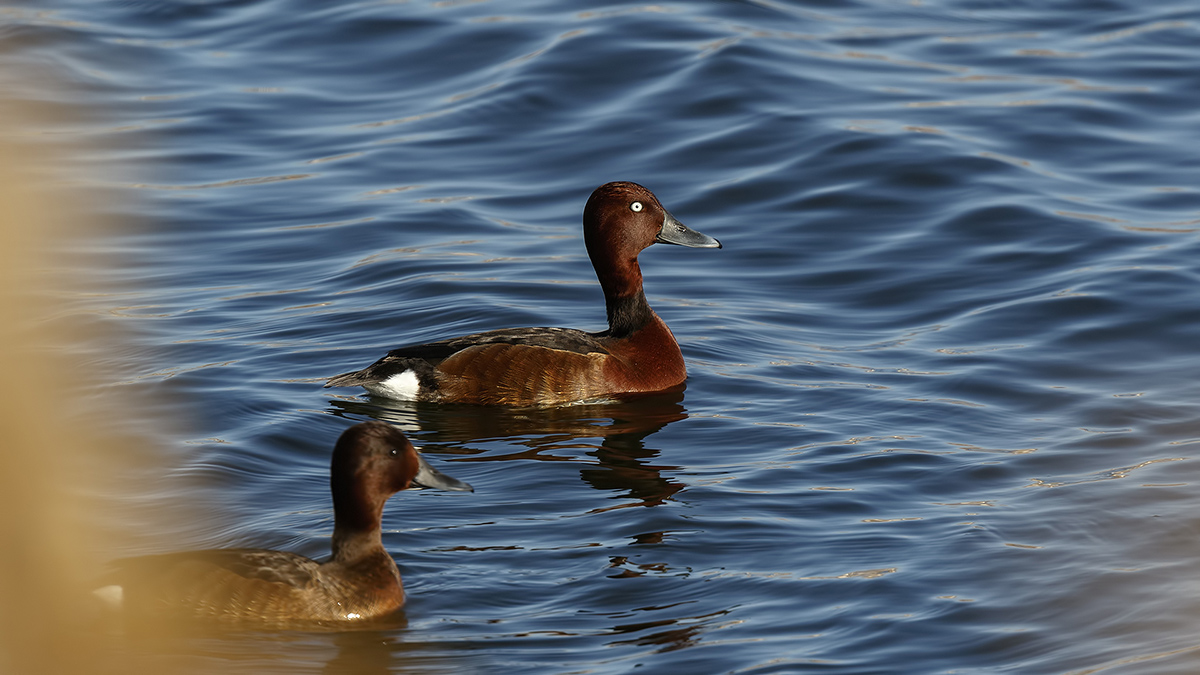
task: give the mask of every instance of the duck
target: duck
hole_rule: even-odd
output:
[[[648,188],[628,181],[609,182],[593,190],[582,213],[585,247],[605,297],[608,330],[592,333],[575,329],[552,327],[511,328],[489,331],[394,349],[366,368],[330,377],[324,387],[361,386],[371,395],[394,400],[508,406],[550,406],[621,398],[681,388],[687,375],[680,347],[666,323],[653,311],[646,300],[638,255],[656,242],[694,248],[723,248],[718,240],[688,227],[675,218]]]
[[[330,481],[334,514],[331,557],[321,562],[287,551],[246,548],[187,551],[125,559],[114,563],[105,584],[92,592],[109,608],[135,618],[169,617],[239,624],[283,625],[306,624],[343,625],[379,619],[396,613],[406,602],[398,566],[381,542],[381,519],[385,502],[398,491],[418,487],[473,492],[472,486],[430,467],[402,432],[388,423],[373,421],[353,425],[338,437],[332,456]]]

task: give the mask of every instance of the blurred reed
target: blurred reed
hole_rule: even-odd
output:
[[[82,353],[95,353],[104,346],[84,343],[114,338],[96,334],[96,323],[72,319],[70,298],[89,286],[85,278],[65,278],[61,245],[71,237],[104,227],[72,172],[71,149],[62,136],[52,139],[39,127],[49,115],[61,115],[61,108],[12,100],[0,101],[0,292],[0,370],[7,385],[0,391],[0,539],[5,553],[0,558],[0,673],[136,672],[117,629],[94,605],[90,590],[103,563],[116,546],[111,535],[122,527],[112,516],[105,520],[104,499],[119,476],[129,477],[136,459],[154,455],[138,430],[122,431],[121,416],[133,403],[100,389],[105,374],[71,361]]]

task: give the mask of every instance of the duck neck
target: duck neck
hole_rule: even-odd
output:
[[[349,491],[334,489],[334,504],[335,523],[332,541],[332,555],[334,560],[345,562],[360,558],[372,552],[382,549],[381,530],[381,522],[383,502],[375,503],[370,499]]]
[[[653,319],[654,313],[648,304],[643,290],[639,289],[635,294],[628,296],[614,296],[606,294],[606,307],[609,326],[608,334],[612,337],[624,337],[638,331]]]
[[[608,335],[612,337],[624,337],[637,331],[654,319],[654,314],[645,297],[639,265],[636,257],[622,264],[609,266],[605,273],[597,269],[597,275],[605,296],[607,317],[609,325]]]

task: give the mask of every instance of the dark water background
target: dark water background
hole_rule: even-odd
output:
[[[319,556],[329,549],[328,451],[350,423],[375,417],[402,424],[437,466],[477,487],[474,496],[427,492],[400,494],[387,509],[385,544],[399,561],[410,596],[406,627],[382,631],[198,636],[178,646],[190,656],[149,655],[202,672],[580,673],[1184,673],[1200,671],[1200,274],[1200,7],[1193,2],[812,1],[622,3],[252,0],[217,2],[46,0],[0,7],[0,40],[8,67],[57,79],[63,87],[20,86],[7,94],[91,113],[45,119],[46,142],[84,143],[79,186],[112,195],[101,210],[130,227],[71,243],[61,266],[88,279],[67,312],[128,333],[118,348],[81,350],[80,364],[118,373],[106,394],[133,391],[153,401],[119,422],[157,431],[167,475],[133,481],[110,500],[139,533],[117,545],[122,555],[214,546],[274,546]],[[603,303],[580,240],[580,212],[592,188],[611,179],[643,182],[685,223],[724,242],[721,252],[654,247],[642,255],[649,299],[680,340],[691,373],[686,393],[618,405],[515,412],[386,403],[319,387],[325,377],[367,364],[393,345],[521,324],[603,328]],[[185,513],[185,527],[162,526],[161,512]]]

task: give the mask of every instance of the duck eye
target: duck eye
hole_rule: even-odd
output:
[[[640,201],[636,201],[631,203],[630,207],[632,211],[637,212],[641,212],[643,209],[643,205]]]
[[[395,457],[399,455],[399,451],[398,449],[393,447],[389,451],[389,455],[393,457]]]

